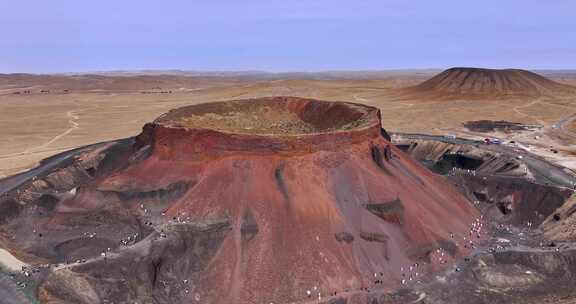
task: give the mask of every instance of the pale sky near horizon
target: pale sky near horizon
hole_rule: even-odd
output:
[[[1,0],[0,5],[0,73],[31,72],[35,73],[151,69],[300,71],[441,68],[456,66],[472,66],[498,68],[555,69],[576,69],[576,0],[490,0],[476,1],[454,0],[306,0],[162,0],[107,0],[89,1],[67,0]]]

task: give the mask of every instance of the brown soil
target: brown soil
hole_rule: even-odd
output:
[[[576,121],[573,121],[572,123],[567,126],[567,129],[571,132],[572,132],[576,133]]]
[[[143,124],[174,108],[215,101],[284,95],[301,96],[325,100],[358,102],[381,109],[382,120],[387,129],[397,132],[417,132],[439,134],[456,134],[464,137],[488,135],[470,132],[463,127],[465,122],[483,119],[497,121],[502,120],[547,127],[574,113],[576,106],[576,95],[532,98],[523,96],[507,97],[506,106],[502,106],[502,96],[482,96],[472,101],[470,95],[460,94],[450,101],[434,100],[434,96],[448,96],[443,93],[408,94],[400,88],[413,86],[432,76],[429,72],[408,74],[392,74],[384,79],[337,79],[325,80],[303,79],[257,80],[216,77],[152,76],[67,76],[1,75],[0,80],[0,136],[4,144],[0,145],[0,178],[14,174],[30,168],[43,159],[60,152],[88,144],[136,135]],[[535,139],[535,132],[525,132],[524,140],[536,146],[541,144],[543,151],[549,150],[552,140]],[[553,79],[576,85],[576,80],[562,78],[557,75],[545,74]],[[572,145],[576,143],[575,138],[566,136],[565,142]],[[40,93],[46,87],[50,92]],[[158,94],[142,94],[154,91]],[[24,95],[24,90],[32,92]],[[561,135],[553,135],[553,140]]]

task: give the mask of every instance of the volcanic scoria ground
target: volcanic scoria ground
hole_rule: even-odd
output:
[[[29,266],[13,278],[21,289],[43,303],[323,303],[335,304],[448,303],[524,303],[525,294],[534,299],[551,291],[557,296],[572,297],[566,286],[576,272],[574,245],[559,242],[575,238],[567,225],[574,212],[570,177],[563,171],[527,154],[521,159],[506,150],[489,147],[473,141],[428,137],[398,136],[394,145],[386,131],[381,128],[380,110],[364,105],[289,97],[277,97],[193,105],[173,110],[146,125],[137,137],[86,146],[51,157],[32,170],[0,181],[0,245]],[[540,225],[550,242],[534,231]]]

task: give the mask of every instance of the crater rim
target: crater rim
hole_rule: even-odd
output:
[[[193,130],[209,130],[229,134],[275,137],[298,137],[316,135],[334,134],[366,130],[381,125],[379,109],[361,104],[338,101],[326,101],[309,98],[284,96],[230,100],[203,103],[177,108],[163,114],[153,122],[164,127]]]

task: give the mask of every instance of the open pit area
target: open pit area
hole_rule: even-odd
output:
[[[520,123],[503,121],[479,120],[477,121],[470,121],[465,123],[464,126],[467,129],[474,132],[483,133],[490,133],[497,132],[508,133],[512,133],[522,131],[528,131],[543,128],[539,125],[529,125]]]
[[[576,277],[575,146],[576,95],[565,85],[576,84],[576,75],[546,73],[547,80],[522,71],[479,71],[456,68],[434,78],[435,72],[384,74],[372,78],[267,77],[104,76],[0,77],[0,136],[5,142],[0,152],[0,218],[0,259],[11,264],[0,273],[0,287],[20,303],[133,303],[322,303],[326,304],[469,303],[575,303],[576,297],[571,284]],[[498,79],[499,89],[507,94],[491,94],[490,78]],[[503,144],[485,144],[484,138],[500,138]],[[530,85],[526,95],[521,86]]]

